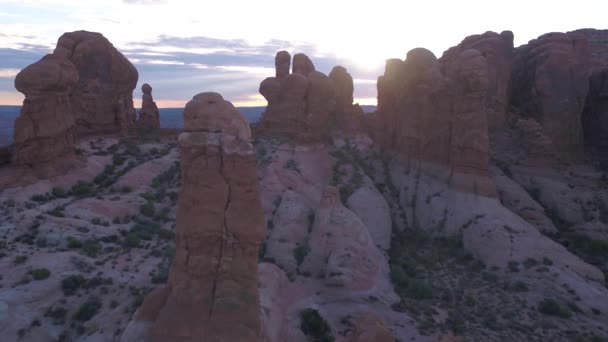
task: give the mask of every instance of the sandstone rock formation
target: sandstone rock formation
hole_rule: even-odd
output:
[[[508,108],[508,94],[511,75],[513,47],[513,33],[510,31],[504,31],[500,34],[489,31],[479,35],[474,35],[467,37],[457,46],[451,48],[444,53],[441,59],[446,60],[456,58],[464,51],[468,49],[475,49],[482,53],[486,60],[488,83],[486,97],[488,126],[490,130],[502,127],[504,125]]]
[[[268,100],[268,105],[258,125],[259,131],[262,135],[272,135],[291,138],[298,142],[308,143],[321,142],[327,139],[331,131],[340,130],[351,135],[359,131],[362,125],[363,117],[363,111],[358,104],[353,105],[353,78],[343,66],[335,66],[329,76],[315,70],[314,65],[308,56],[300,53],[293,56],[293,72],[289,75],[290,55],[285,51],[279,51],[275,58],[276,76],[265,79],[260,85],[259,92]]]
[[[13,163],[32,166],[74,153],[74,112],[70,96],[78,80],[78,73],[75,67],[69,60],[61,58],[55,55],[47,55],[39,61],[27,67],[18,74],[15,80],[15,87],[25,95],[21,115],[16,119],[14,132],[15,142],[15,149],[13,157]]]
[[[158,290],[143,303],[141,312],[137,313],[128,334],[132,334],[138,324],[148,323],[152,325],[149,332],[149,341],[262,341],[259,305],[257,263],[259,245],[265,236],[264,219],[260,201],[260,193],[257,181],[255,156],[251,145],[249,131],[239,125],[244,120],[231,104],[215,93],[200,93],[188,104],[184,116],[187,132],[180,134],[182,179],[183,184],[177,205],[176,238],[176,254],[165,290]],[[148,313],[146,308],[159,309],[155,314]]]
[[[385,75],[378,79],[378,110],[376,114],[374,135],[383,147],[397,154],[410,170],[425,169],[460,189],[488,196],[495,196],[495,190],[488,174],[489,144],[486,110],[488,101],[489,86],[487,61],[480,51],[473,49],[464,50],[454,57],[444,60],[438,60],[429,50],[418,48],[409,52],[405,61],[388,60]]]
[[[329,77],[332,82],[335,91],[336,103],[331,123],[332,129],[341,130],[349,134],[353,134],[361,130],[364,112],[358,104],[353,105],[353,94],[354,88],[352,76],[348,73],[347,69],[341,66],[336,66],[330,72]]]
[[[71,102],[76,118],[77,129],[76,133],[80,135],[92,133],[119,133],[126,134],[133,126],[137,117],[133,106],[132,93],[138,81],[138,73],[134,66],[100,33],[81,31],[77,31],[63,34],[59,39],[53,55],[67,59],[76,67],[79,76],[78,81],[71,94]]]
[[[284,73],[289,69],[287,59],[290,55],[285,51],[280,51],[275,58],[276,72],[277,77],[266,78],[260,85],[259,92],[268,100],[268,105],[258,125],[260,133],[290,138],[300,142],[317,142],[327,138],[328,128],[327,121],[334,108],[335,102],[333,86],[331,80],[324,74],[316,71],[310,59],[305,54],[296,54],[293,59],[293,74]]]
[[[592,72],[597,72],[602,70],[608,68],[608,44],[605,43],[608,41],[608,30],[588,29],[580,29],[568,33],[570,34],[581,35],[585,36],[588,42],[590,54],[590,63]]]
[[[565,160],[573,160],[582,157],[583,149],[583,131],[581,123],[581,117],[587,93],[590,63],[589,58],[589,46],[584,35],[577,34],[549,33],[515,49],[510,100],[511,104],[516,110],[519,115],[536,119],[543,128],[544,132],[552,141],[560,157]]]
[[[142,97],[142,108],[139,113],[138,124],[141,127],[147,128],[156,129],[160,128],[160,118],[158,109],[156,104],[153,100],[152,95],[152,88],[148,83],[144,83],[141,89],[143,94]]]

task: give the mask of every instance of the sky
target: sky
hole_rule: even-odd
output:
[[[327,74],[335,64],[345,66],[354,78],[356,103],[376,105],[376,78],[383,73],[385,60],[389,58],[405,58],[407,51],[417,47],[425,47],[440,57],[445,50],[457,44],[469,35],[492,31],[514,31],[516,47],[547,32],[564,32],[580,28],[607,29],[608,0],[551,1],[539,0],[512,0],[508,1],[478,0],[441,1],[437,0],[375,0],[371,1],[315,0],[300,1],[272,0],[219,0],[0,0],[0,105],[20,105],[24,96],[14,89],[14,77],[19,71],[52,51],[61,33],[79,30],[102,32],[139,70],[139,82],[133,96],[138,107],[142,83],[152,84],[154,99],[160,107],[181,107],[195,94],[205,91],[216,91],[238,106],[262,106],[267,103],[258,92],[259,84],[266,77],[274,76],[274,56],[278,50],[307,53],[318,70]]]

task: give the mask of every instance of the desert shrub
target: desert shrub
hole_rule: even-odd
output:
[[[46,279],[50,276],[50,272],[48,269],[44,268],[40,268],[38,269],[34,269],[30,271],[31,274],[34,280],[42,280]]]
[[[38,195],[33,195],[31,198],[32,201],[41,203],[50,200],[50,196],[47,194],[36,194]]]
[[[552,299],[546,298],[539,303],[538,307],[538,311],[546,315],[555,316],[563,318],[568,318],[572,316],[571,311],[567,308],[561,305],[556,301]]]
[[[126,157],[121,154],[117,153],[114,153],[112,156],[113,165],[118,166],[122,165],[126,161]]]
[[[62,280],[62,288],[64,295],[68,296],[72,295],[87,282],[86,278],[79,274],[77,275],[72,275],[67,277]]]
[[[14,264],[21,264],[25,262],[28,258],[27,256],[23,255],[19,255],[14,258]]]
[[[284,165],[284,168],[287,169],[300,173],[301,173],[301,171],[296,161],[292,159],[288,159]]]
[[[73,186],[70,191],[71,194],[78,197],[83,197],[91,195],[93,192],[93,188],[91,184],[83,181],[78,181],[78,183]]]
[[[65,190],[61,187],[53,187],[51,191],[51,194],[56,197],[58,198],[62,198],[66,196],[67,195]]]
[[[50,307],[43,316],[51,318],[53,324],[56,325],[63,325],[65,322],[65,318],[67,314],[67,309],[66,309],[62,307]]]
[[[67,247],[71,249],[77,249],[82,247],[82,242],[79,240],[75,238],[70,236],[71,237],[67,237],[66,242],[67,240]]]
[[[93,239],[86,239],[82,245],[82,252],[86,255],[93,258],[97,256],[101,251],[102,247],[100,243],[97,241]]]
[[[63,211],[63,207],[55,207],[53,210],[46,212],[50,215],[56,217],[61,217],[61,218],[65,217],[65,215]]]
[[[323,342],[331,342],[335,340],[331,332],[331,329],[329,325],[321,315],[314,309],[311,308],[300,311],[300,328],[303,333],[307,336],[314,341]]]
[[[75,314],[73,318],[76,320],[84,322],[89,320],[97,314],[99,310],[102,306],[102,304],[100,300],[96,298],[89,298],[86,302],[81,305],[78,310]]]
[[[146,203],[140,206],[140,210],[141,214],[147,217],[154,217],[155,211],[155,207],[153,203],[153,202],[148,200]]]
[[[301,265],[305,258],[308,254],[310,251],[310,247],[308,242],[307,239],[304,243],[294,248],[293,253],[294,257],[296,260],[298,266]]]

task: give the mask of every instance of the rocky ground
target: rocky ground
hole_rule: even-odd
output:
[[[260,252],[261,311],[266,333],[272,341],[358,341],[373,333],[372,340],[381,340],[390,332],[401,341],[469,340],[600,341],[608,337],[608,290],[602,276],[606,275],[608,258],[606,173],[590,166],[573,165],[549,173],[496,160],[492,170],[500,198],[497,209],[482,201],[477,203],[478,212],[471,209],[458,234],[440,234],[452,224],[454,207],[438,205],[453,195],[420,176],[409,175],[395,162],[382,158],[365,135],[349,140],[335,137],[332,145],[296,145],[275,138],[254,140],[268,236]],[[87,166],[57,177],[18,188],[9,188],[0,193],[1,240],[0,245],[0,332],[9,340],[34,341],[117,341],[146,293],[165,282],[174,249],[175,208],[180,182],[176,136],[152,134],[139,139],[89,138],[79,142],[78,151]],[[484,248],[503,248],[503,237],[533,251],[488,257]],[[408,176],[429,188],[408,201]],[[501,217],[500,232],[488,221],[490,217]],[[467,234],[473,228],[483,239],[473,240]],[[501,210],[518,213],[522,223]],[[422,216],[438,211],[434,221]],[[485,236],[478,226],[488,230]]]

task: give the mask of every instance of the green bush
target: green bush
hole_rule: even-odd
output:
[[[62,280],[62,288],[64,295],[68,296],[72,295],[80,288],[85,284],[87,280],[82,275],[78,274],[79,275],[72,275],[67,277]]]
[[[96,298],[90,298],[84,303],[80,306],[78,310],[75,314],[73,318],[76,320],[84,322],[89,320],[97,314],[99,310],[102,306],[102,304],[100,300]]]
[[[82,245],[82,252],[89,257],[93,258],[97,256],[101,251],[102,247],[100,243],[98,241],[91,239],[87,239]]]
[[[54,325],[63,325],[65,322],[65,318],[67,314],[67,309],[66,309],[62,307],[53,308],[55,307],[50,307],[43,316],[47,317],[51,318]]]
[[[91,184],[83,181],[79,181],[77,184],[72,187],[70,192],[75,196],[79,197],[83,197],[91,195],[93,192],[93,188]]]
[[[154,202],[148,201],[145,204],[140,207],[140,210],[141,214],[147,217],[154,217],[155,211],[155,207],[153,203]]]
[[[46,279],[50,276],[50,272],[48,269],[44,268],[40,268],[38,269],[34,269],[30,271],[31,274],[34,280],[42,280]]]
[[[82,242],[79,240],[75,238],[70,236],[71,237],[67,237],[67,247],[71,249],[77,249],[82,247]]]
[[[300,328],[303,333],[314,341],[317,342],[331,342],[335,340],[331,332],[331,329],[329,325],[325,320],[318,312],[317,310],[309,308],[301,311],[300,314]]]
[[[14,264],[21,264],[25,262],[28,258],[27,256],[23,255],[18,255],[20,256],[16,256],[14,260]]]
[[[58,198],[61,198],[66,197],[66,191],[61,187],[53,187],[51,191],[52,195]]]
[[[552,299],[546,298],[539,303],[538,307],[538,311],[546,315],[555,316],[563,318],[568,318],[572,316],[571,311],[567,308],[562,306],[556,301]]]

